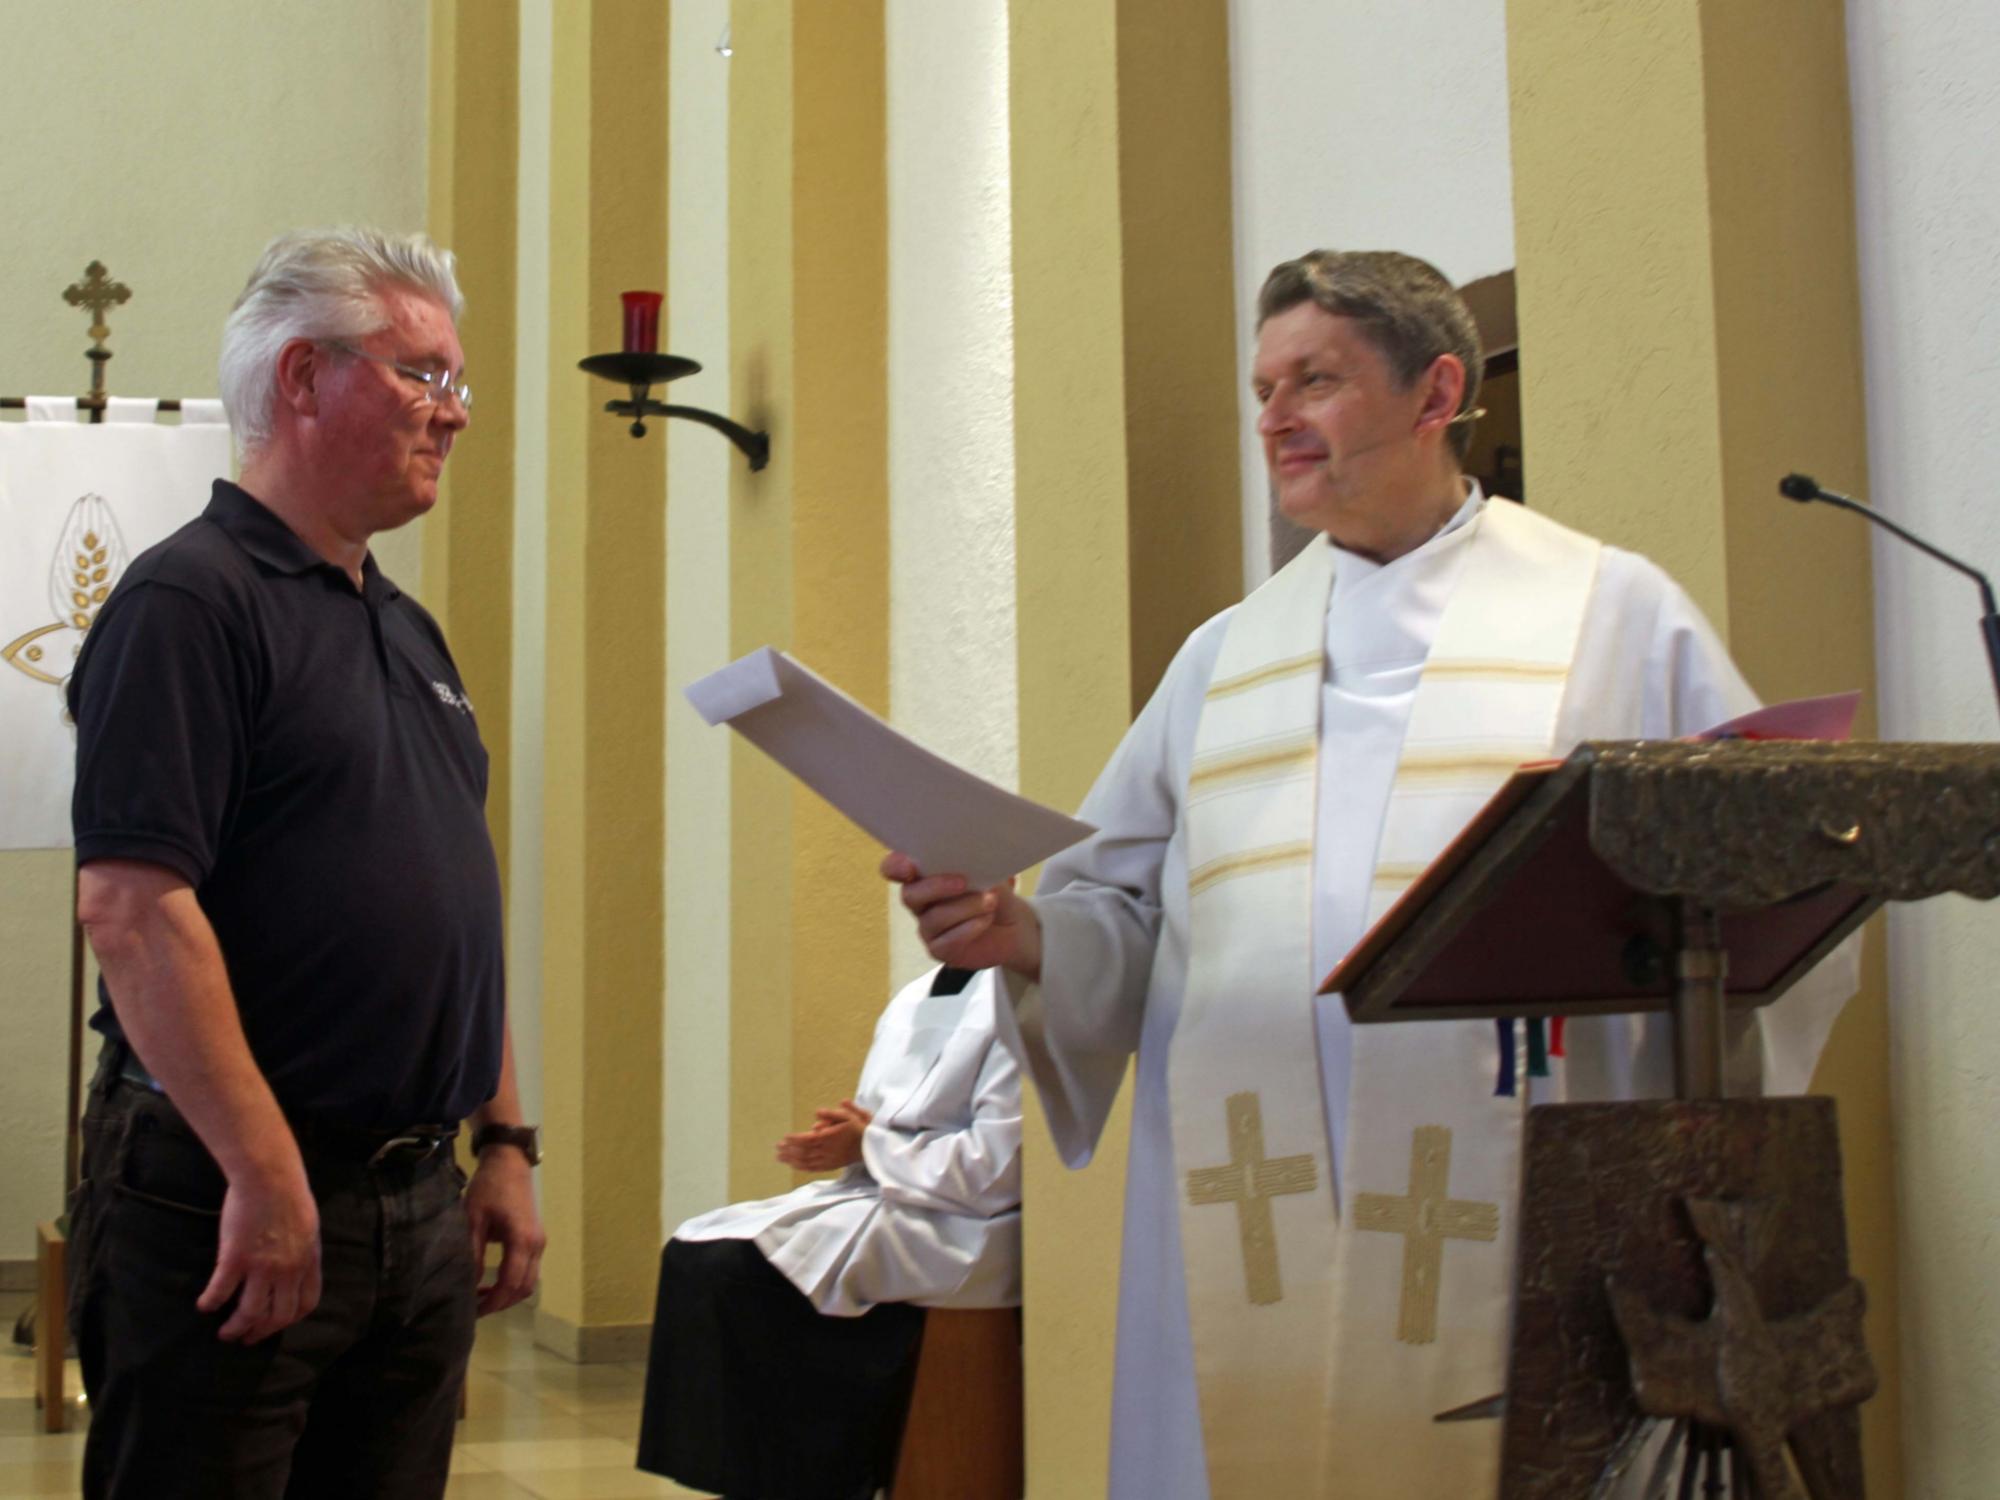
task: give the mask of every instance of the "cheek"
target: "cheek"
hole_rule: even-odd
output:
[[[1378,434],[1378,424],[1370,419],[1370,414],[1362,409],[1350,407],[1327,411],[1318,427],[1328,439],[1331,446],[1349,451],[1372,446]]]

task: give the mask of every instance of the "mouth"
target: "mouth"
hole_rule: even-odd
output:
[[[1280,474],[1293,474],[1312,471],[1322,468],[1327,461],[1327,454],[1317,450],[1295,450],[1278,454],[1275,461],[1275,467]]]

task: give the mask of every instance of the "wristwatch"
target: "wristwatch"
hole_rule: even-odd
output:
[[[539,1127],[531,1125],[486,1124],[476,1130],[471,1141],[471,1153],[478,1158],[489,1146],[506,1145],[519,1149],[531,1167],[540,1165],[542,1158]]]

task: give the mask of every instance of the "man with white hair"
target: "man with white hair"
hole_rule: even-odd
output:
[[[468,410],[452,257],[424,239],[354,229],[286,234],[268,248],[225,326],[220,378],[242,459],[240,484],[218,479],[205,513],[132,563],[90,632],[68,690],[79,732],[74,822],[80,915],[104,974],[94,1026],[107,1038],[84,1120],[84,1176],[71,1205],[71,1316],[93,1409],[83,1469],[87,1497],[440,1496],[474,1321],[532,1291],[544,1240],[530,1180],[539,1141],[521,1121],[505,1018],[500,882],[483,812],[488,766],[471,705],[436,622],[375,567],[369,539],[426,513]],[[450,1143],[469,1124],[479,1168],[467,1184]],[[504,1250],[494,1282],[479,1286],[488,1243]]]

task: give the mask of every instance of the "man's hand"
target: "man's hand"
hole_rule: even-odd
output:
[[[218,942],[188,880],[180,872],[141,861],[101,859],[82,866],[77,883],[78,917],[101,964],[105,986],[125,1036],[219,1166],[226,1181],[215,1271],[196,1304],[203,1313],[216,1313],[236,1301],[218,1336],[253,1344],[310,1315],[321,1295],[321,1248],[318,1213],[295,1139],[248,1047]]]
[[[218,1333],[222,1340],[254,1344],[309,1316],[317,1305],[322,1291],[319,1216],[301,1164],[268,1182],[249,1175],[229,1183],[222,1206],[217,1266],[196,1305],[204,1313],[216,1313],[236,1297],[236,1306]]]
[[[814,1128],[782,1137],[776,1148],[776,1158],[781,1163],[802,1171],[815,1172],[839,1170],[858,1162],[862,1159],[861,1140],[873,1116],[850,1099],[835,1107],[816,1110]]]
[[[970,891],[964,878],[955,874],[924,876],[910,856],[893,850],[880,862],[881,875],[902,887],[901,900],[917,919],[919,932],[931,956],[944,964],[971,970],[1003,966],[1031,980],[1039,980],[1041,961],[1041,927],[1033,906],[1015,893],[1013,881],[982,891]]]
[[[493,1145],[483,1154],[464,1196],[476,1267],[483,1283],[487,1245],[498,1242],[504,1251],[494,1282],[478,1287],[478,1314],[483,1317],[520,1303],[534,1290],[547,1237],[536,1210],[530,1164],[515,1147]]]

